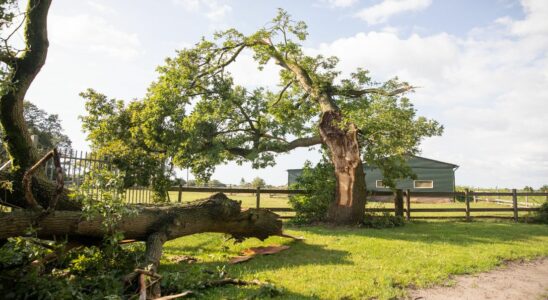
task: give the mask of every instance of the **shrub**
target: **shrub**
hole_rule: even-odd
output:
[[[533,222],[537,223],[548,224],[548,201],[545,201],[539,208],[539,210],[534,216],[532,220]]]
[[[390,228],[402,226],[405,224],[403,218],[398,216],[393,216],[386,212],[379,214],[366,213],[362,225],[363,227],[379,229],[386,228]]]
[[[291,196],[289,201],[296,212],[296,216],[293,220],[293,223],[302,224],[325,221],[329,207],[335,198],[336,184],[333,165],[324,157],[314,168],[309,160],[306,162],[301,175],[297,179],[297,183],[293,184],[290,188],[295,189],[301,189],[306,191],[307,194]]]

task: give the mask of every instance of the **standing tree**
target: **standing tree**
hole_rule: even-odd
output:
[[[281,10],[268,26],[250,35],[245,35],[233,29],[216,34],[213,41],[203,40],[190,49],[180,50],[177,56],[166,60],[166,64],[159,68],[160,77],[150,88],[143,105],[156,113],[151,117],[158,122],[179,130],[180,139],[175,139],[174,163],[181,166],[190,166],[196,174],[209,175],[217,164],[232,160],[239,162],[250,161],[255,168],[274,164],[275,155],[297,148],[323,144],[329,153],[336,175],[336,199],[329,209],[328,218],[334,223],[356,223],[361,221],[364,215],[366,191],[362,160],[382,168],[388,185],[397,178],[407,176],[412,172],[405,164],[405,155],[417,153],[422,138],[441,134],[442,128],[437,122],[418,116],[410,101],[402,95],[413,90],[412,86],[396,79],[380,84],[374,83],[365,70],[359,69],[348,78],[339,79],[340,72],[336,70],[338,58],[306,55],[298,41],[304,41],[307,35],[304,22],[293,22],[285,11]],[[251,50],[260,70],[271,60],[279,67],[280,90],[275,92],[260,88],[251,91],[236,85],[227,69],[246,50]],[[187,117],[155,109],[160,106],[177,107],[180,113],[190,102],[196,105]],[[143,130],[155,137],[161,134],[144,121]],[[145,119],[151,118],[144,113]]]
[[[252,180],[251,185],[255,188],[261,187],[265,187],[266,183],[265,182],[262,178],[258,177],[256,177]]]
[[[203,39],[192,48],[179,51],[176,57],[167,59],[165,65],[158,68],[159,79],[151,85],[145,98],[138,104],[131,104],[119,113],[131,115],[133,119],[125,131],[139,133],[131,139],[141,140],[143,147],[163,153],[175,166],[192,168],[193,173],[202,178],[210,177],[216,165],[229,161],[250,162],[256,168],[273,165],[276,155],[301,147],[323,145],[329,154],[336,176],[336,198],[328,213],[329,220],[336,223],[359,223],[364,215],[366,192],[363,160],[382,169],[387,185],[393,184],[395,179],[412,175],[404,156],[417,153],[422,138],[441,134],[443,128],[435,121],[416,116],[416,112],[409,100],[401,95],[414,89],[409,84],[393,79],[381,84],[373,82],[366,70],[359,69],[348,78],[339,79],[340,72],[336,70],[338,59],[334,57],[312,56],[305,54],[299,42],[307,39],[306,25],[302,22],[293,22],[285,11],[281,10],[268,26],[246,36],[233,28],[216,34],[212,41]],[[246,51],[251,51],[260,71],[270,60],[279,66],[279,90],[274,92],[260,87],[251,91],[235,84],[227,67],[235,62]],[[93,130],[109,126],[95,126]]]

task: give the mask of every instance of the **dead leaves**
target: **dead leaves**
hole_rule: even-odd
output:
[[[289,249],[290,247],[285,245],[279,246],[281,245],[271,245],[273,246],[259,247],[254,247],[246,249],[242,251],[240,256],[237,256],[230,259],[229,264],[235,264],[244,262],[252,259],[256,256],[261,255],[269,255],[273,254]]]

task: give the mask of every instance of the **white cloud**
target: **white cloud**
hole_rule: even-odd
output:
[[[87,1],[87,5],[99,12],[105,14],[115,14],[116,12],[116,10],[111,7],[95,1],[89,0],[91,1]]]
[[[330,6],[335,7],[339,7],[343,8],[346,7],[350,7],[352,6],[358,2],[358,0],[326,0],[326,1]]]
[[[176,4],[191,12],[202,12],[209,20],[218,22],[223,20],[232,10],[231,6],[227,4],[217,0],[171,0]]]
[[[132,60],[142,55],[141,44],[137,35],[138,34],[125,32],[116,28],[105,19],[100,17],[84,14],[73,16],[66,16],[54,15],[50,17],[49,24],[49,33],[52,44],[82,51],[82,53],[96,53],[105,55],[109,57],[127,60]]]
[[[405,38],[389,31],[362,33],[321,45],[318,49],[309,51],[338,56],[341,60],[340,67],[346,75],[360,65],[369,69],[376,80],[386,80],[394,75],[422,87],[410,96],[421,114],[437,119],[447,127],[444,136],[426,140],[423,146],[425,156],[455,163],[461,166],[456,176],[459,184],[517,187],[528,185],[536,187],[546,183],[548,176],[548,123],[546,116],[548,104],[548,26],[540,26],[548,18],[548,10],[541,7],[546,1],[536,1],[525,0],[523,4],[527,16],[521,20],[506,19],[482,28],[472,30],[467,36],[460,38],[444,33],[424,36],[414,34]]]
[[[382,2],[362,10],[357,13],[356,16],[364,20],[369,24],[377,24],[386,22],[392,16],[406,12],[419,11],[425,9],[430,6],[432,0],[383,0]]]

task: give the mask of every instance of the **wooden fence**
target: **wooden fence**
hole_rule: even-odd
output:
[[[518,192],[515,188],[511,192],[476,192],[472,191],[460,192],[412,192],[409,190],[396,190],[393,192],[369,192],[367,197],[378,196],[393,196],[394,202],[394,208],[372,208],[366,207],[366,212],[382,212],[393,213],[398,216],[405,217],[408,221],[412,218],[458,218],[458,216],[413,216],[413,213],[463,213],[462,217],[469,221],[473,218],[508,218],[503,216],[490,215],[472,216],[472,213],[479,212],[512,212],[512,219],[517,222],[520,212],[525,212],[538,211],[539,207],[518,207],[518,196],[546,196],[548,200],[548,193],[530,192]],[[183,192],[196,192],[213,193],[217,192],[230,193],[243,193],[256,195],[256,208],[261,208],[268,209],[274,212],[293,212],[293,208],[267,207],[261,207],[261,194],[282,194],[293,195],[306,193],[302,190],[263,189],[235,188],[188,187],[180,186],[175,186],[169,189],[178,193],[177,201],[182,203],[183,197]],[[450,208],[446,207],[432,208],[412,208],[411,201],[411,197],[435,197],[460,198],[464,199],[465,208]],[[471,208],[470,204],[473,199],[482,196],[512,196],[512,207],[493,207]],[[283,216],[283,218],[292,218],[289,216]]]

